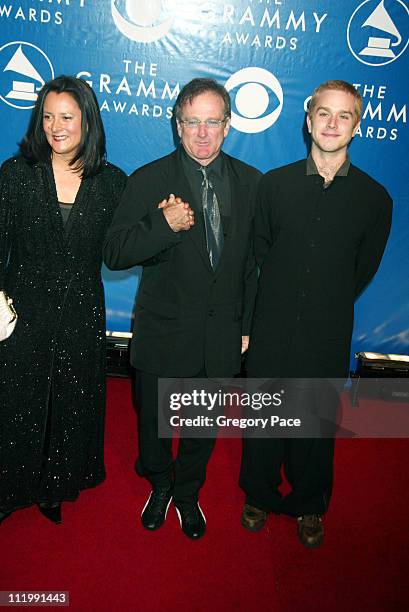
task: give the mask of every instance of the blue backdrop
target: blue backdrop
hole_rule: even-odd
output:
[[[181,86],[196,76],[210,76],[227,85],[233,100],[232,128],[223,149],[263,171],[306,157],[305,104],[315,85],[328,79],[346,79],[360,89],[364,101],[362,126],[350,148],[351,160],[386,186],[394,200],[393,229],[380,271],[357,305],[353,350],[409,353],[409,207],[408,196],[409,156],[407,120],[409,8],[404,0],[233,0],[227,3],[195,0],[0,0],[0,103],[1,123],[0,162],[14,153],[27,125],[29,115],[43,82],[62,73],[81,76],[92,84],[99,101],[106,132],[109,160],[128,172],[171,151],[175,144],[171,121],[173,104]],[[128,331],[139,274],[137,269],[124,273],[103,272],[107,296],[107,324],[109,330]]]

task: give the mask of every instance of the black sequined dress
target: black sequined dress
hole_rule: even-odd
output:
[[[3,513],[39,502],[54,502],[75,499],[81,490],[99,484],[105,477],[103,456],[105,393],[105,312],[103,287],[101,279],[102,245],[106,231],[127,179],[122,171],[107,163],[99,174],[83,180],[65,227],[58,203],[51,164],[28,165],[20,156],[6,161],[1,168],[0,215],[0,289],[5,289],[12,298],[19,318],[12,337],[0,343],[0,509]],[[7,266],[5,260],[6,244],[11,248]]]

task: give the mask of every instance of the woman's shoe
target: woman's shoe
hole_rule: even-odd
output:
[[[11,512],[5,512],[7,513],[0,512],[0,524],[8,517],[11,515]]]
[[[39,510],[43,515],[45,517],[49,520],[56,524],[62,523],[61,508],[61,503],[54,504],[44,503],[39,503],[38,506]]]

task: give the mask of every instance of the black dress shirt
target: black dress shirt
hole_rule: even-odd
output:
[[[339,171],[326,189],[323,177],[311,171],[311,163],[302,160],[293,164],[270,171],[260,181],[255,222],[255,252],[260,271],[258,295],[248,359],[248,371],[251,376],[343,376],[348,370],[350,344],[353,322],[354,301],[368,284],[376,272],[382,256],[390,229],[392,205],[390,197],[382,186],[352,164]]]

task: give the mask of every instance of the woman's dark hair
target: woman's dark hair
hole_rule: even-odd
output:
[[[45,84],[40,91],[31,116],[27,132],[19,145],[21,153],[29,163],[46,162],[51,158],[51,148],[47,140],[43,127],[44,102],[49,93],[54,92],[58,94],[65,93],[71,95],[78,105],[81,111],[81,138],[77,153],[70,163],[74,170],[78,170],[84,178],[95,174],[100,170],[106,156],[105,135],[97,100],[94,91],[85,81],[74,77],[62,75]]]

